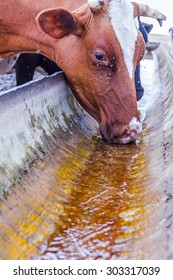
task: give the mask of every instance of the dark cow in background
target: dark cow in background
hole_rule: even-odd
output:
[[[141,22],[140,18],[138,16],[138,28],[142,35],[145,42],[147,52],[148,51],[152,51],[156,49],[159,45],[161,43],[155,42],[150,42],[148,39],[148,35],[152,29],[153,28],[153,24],[149,24],[145,22]],[[137,101],[139,101],[142,97],[144,93],[144,88],[142,87],[140,73],[140,63],[139,63],[136,68],[135,75],[135,83],[136,93]],[[161,26],[161,21],[160,24]]]
[[[53,61],[41,54],[23,53],[25,54],[19,54],[15,55],[2,59],[0,59],[0,75],[8,73],[11,73],[12,69],[14,69],[16,78],[16,86],[21,85],[26,83],[32,80],[37,67],[41,67],[41,73],[45,75],[51,75],[57,72],[62,71],[54,61]]]
[[[53,61],[46,57],[41,54],[20,54],[19,59],[18,57],[17,61],[15,65],[16,81],[17,86],[18,85],[21,85],[32,80],[36,69],[36,67],[40,67],[48,74],[46,75],[51,75],[55,73],[56,72],[61,71],[61,70],[54,61]]]

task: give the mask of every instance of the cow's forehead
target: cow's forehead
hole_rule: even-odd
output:
[[[124,60],[128,70],[131,79],[132,79],[133,69],[133,58],[135,50],[135,45],[137,38],[138,34],[134,20],[134,16],[133,7],[128,0],[111,0],[109,4],[109,6],[108,10],[111,23],[117,38],[121,46],[124,57]]]

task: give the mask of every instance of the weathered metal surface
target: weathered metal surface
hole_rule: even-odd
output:
[[[35,158],[27,172],[20,178],[19,183],[11,188],[10,195],[0,203],[0,259],[173,259],[173,225],[172,156],[172,116],[173,112],[172,105],[173,78],[172,65],[164,49],[160,46],[154,56],[155,66],[152,85],[152,61],[150,61],[151,67],[144,69],[143,83],[145,84],[145,94],[140,104],[141,118],[145,118],[143,135],[137,143],[123,146],[119,145],[109,145],[93,136],[97,131],[97,126],[89,116],[84,117],[81,109],[75,106],[73,101],[69,101],[68,95],[63,99],[62,106],[57,104],[61,101],[56,99],[58,94],[54,91],[55,99],[52,106],[59,106],[53,119],[54,128],[57,133],[53,133],[56,137],[49,135],[50,128],[46,129],[40,142],[39,127],[35,137],[38,135],[38,141],[45,152],[37,152]],[[27,114],[29,121],[39,106],[34,97],[29,107],[34,109]],[[64,115],[56,117],[57,112],[63,112],[67,105]],[[45,107],[43,107],[44,117],[48,119],[49,112],[45,115]],[[49,100],[45,96],[42,100]],[[40,150],[33,148],[35,152]],[[42,94],[38,92],[39,98]],[[146,107],[148,107],[146,117]],[[50,117],[50,126],[52,121]],[[33,107],[33,103],[37,105]]]

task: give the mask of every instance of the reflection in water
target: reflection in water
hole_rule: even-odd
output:
[[[64,208],[64,214],[60,223],[58,219],[53,233],[45,244],[41,246],[40,258],[45,259],[115,259],[150,258],[157,245],[157,241],[153,242],[152,238],[146,240],[146,235],[148,236],[157,221],[156,209],[158,208],[159,195],[149,187],[150,175],[147,169],[147,157],[141,150],[141,148],[134,144],[123,146],[111,146],[101,141],[95,144],[95,149],[86,161],[81,173],[75,174],[76,162],[72,162],[68,157],[61,163],[61,167],[57,172],[57,185],[65,187],[68,198]]]

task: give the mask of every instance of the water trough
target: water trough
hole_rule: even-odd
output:
[[[154,54],[154,61],[149,61],[150,67],[143,71],[143,80],[146,90],[145,96],[139,105],[144,124],[144,134],[137,143],[123,146],[119,145],[109,145],[101,140],[98,136],[98,127],[94,120],[77,104],[65,82],[62,73],[3,93],[0,97],[0,192],[1,196],[0,209],[0,259],[173,259],[173,229],[172,152],[173,138],[172,134],[173,72],[172,63],[164,47],[160,46]],[[151,71],[154,62],[154,72]]]

